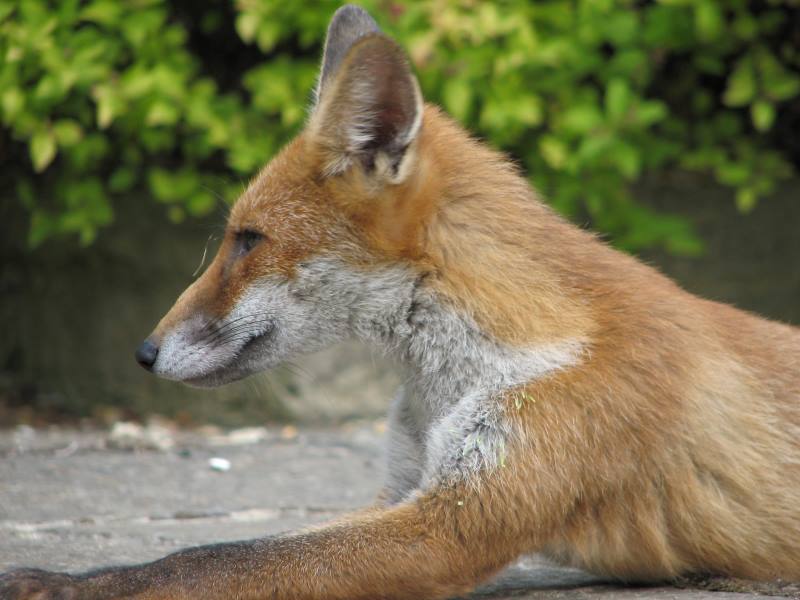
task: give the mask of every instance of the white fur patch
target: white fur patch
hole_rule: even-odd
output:
[[[504,392],[580,362],[585,346],[582,340],[568,340],[527,348],[514,347],[497,341],[486,335],[472,319],[443,304],[432,292],[420,289],[416,293],[414,316],[410,320],[413,329],[409,338],[406,361],[413,366],[404,401],[408,406],[404,412],[416,415],[415,419],[405,420],[417,430],[410,434],[424,445],[424,468],[418,485],[425,487],[438,480],[468,477],[478,469],[492,469],[504,463],[506,450],[511,441],[512,430],[500,398]]]
[[[576,341],[566,341],[523,350],[516,350],[500,347],[486,348],[486,379],[475,384],[475,388],[464,395],[431,427],[427,441],[427,458],[423,486],[432,480],[463,476],[480,469],[492,469],[505,465],[507,447],[513,434],[505,410],[507,404],[499,397],[508,390],[540,378],[550,373],[577,365],[583,352],[583,344]]]

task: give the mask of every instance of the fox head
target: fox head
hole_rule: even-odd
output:
[[[406,285],[416,277],[410,264],[418,253],[416,224],[394,220],[393,208],[421,190],[412,173],[418,165],[417,143],[424,109],[417,81],[400,46],[383,34],[368,13],[351,5],[337,10],[329,27],[313,107],[305,130],[262,170],[232,208],[221,247],[206,272],[187,289],[136,353],[139,364],[161,376],[200,385],[222,384],[274,366],[289,357],[317,349],[353,335],[364,319],[381,319],[385,304],[397,303],[396,286]],[[407,257],[407,268],[393,268],[401,256]]]
[[[399,333],[413,327],[411,314],[419,302],[417,291],[434,280],[441,298],[451,298],[453,307],[477,319],[491,335],[551,341],[553,332],[582,322],[558,293],[559,281],[518,253],[533,240],[541,246],[537,254],[563,261],[555,239],[562,244],[571,234],[553,223],[554,216],[533,198],[527,184],[503,157],[477,143],[434,107],[423,104],[419,86],[403,50],[360,8],[345,5],[335,13],[329,27],[314,102],[305,129],[258,174],[232,208],[219,252],[205,272],[186,290],[135,354],[140,365],[161,376],[197,385],[219,385],[277,365],[286,360],[354,336],[394,344]],[[535,281],[539,294],[520,293],[521,278]],[[486,197],[504,197],[504,205],[493,206]],[[516,281],[506,276],[509,271],[517,272]]]

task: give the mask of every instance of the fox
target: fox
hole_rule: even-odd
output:
[[[137,362],[156,375],[200,387],[223,385],[346,339],[358,339],[398,359],[406,381],[389,408],[387,481],[373,505],[331,523],[273,537],[188,548],[148,564],[103,569],[75,575],[32,570],[15,571],[0,579],[3,600],[68,598],[162,600],[284,599],[313,600],[438,599],[466,593],[525,554],[534,553],[622,582],[659,582],[690,574],[715,574],[755,580],[800,580],[800,329],[691,295],[661,273],[559,216],[545,204],[510,160],[472,137],[435,105],[425,103],[406,53],[363,9],[349,4],[337,10],[329,24],[318,81],[305,128],[255,177],[232,208],[218,253],[136,351]]]

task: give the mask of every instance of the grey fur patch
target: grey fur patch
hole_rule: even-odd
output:
[[[401,387],[391,405],[388,418],[387,453],[387,477],[384,487],[385,499],[390,503],[396,503],[403,499],[409,492],[417,487],[421,481],[425,462],[425,441],[421,435],[421,431],[416,422],[411,404],[408,402],[405,388]]]
[[[404,361],[411,372],[404,401],[407,405],[405,412],[416,417],[406,420],[414,428],[411,437],[421,440],[425,460],[418,486],[425,488],[439,481],[468,477],[477,470],[495,468],[504,463],[506,448],[510,443],[513,432],[500,397],[507,390],[578,363],[582,357],[584,344],[581,340],[569,340],[528,348],[519,348],[500,343],[485,334],[472,319],[445,305],[431,290],[419,286],[415,292],[413,316],[408,320],[411,331],[407,339]]]

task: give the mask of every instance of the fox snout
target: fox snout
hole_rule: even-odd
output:
[[[250,305],[245,310],[233,312],[221,317],[212,317],[202,313],[191,313],[182,319],[165,327],[160,326],[138,346],[134,354],[138,364],[148,371],[165,378],[182,381],[200,386],[214,386],[243,377],[260,368],[254,368],[253,364],[269,353],[274,346],[275,319],[271,315],[271,310],[254,310]]]

